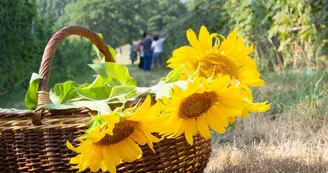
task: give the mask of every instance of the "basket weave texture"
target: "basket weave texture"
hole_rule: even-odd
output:
[[[64,110],[59,111],[38,109],[33,111],[16,111],[0,110],[0,172],[78,172],[69,165],[69,159],[77,155],[65,146],[66,141],[70,141],[75,146],[79,146],[78,142],[73,140],[82,135],[86,127],[85,122],[90,121],[90,113],[94,114],[98,113],[85,108]],[[190,146],[183,136],[172,139],[166,139],[154,144],[155,153],[146,145],[140,146],[143,152],[143,157],[130,163],[126,162],[121,163],[117,168],[117,172],[145,173],[146,172],[203,172],[209,160],[211,149],[211,141],[203,138],[198,135],[194,137],[194,144]],[[70,35],[81,35],[91,40],[105,56],[105,60],[113,62],[113,59],[107,48],[106,44],[92,31],[79,26],[68,26],[58,31],[50,40],[47,45],[43,56],[39,73],[42,76],[39,84],[38,105],[49,103],[48,84],[52,59],[56,49],[61,41],[66,37]],[[132,100],[125,106],[133,106],[138,100]],[[121,105],[109,105],[113,108]]]

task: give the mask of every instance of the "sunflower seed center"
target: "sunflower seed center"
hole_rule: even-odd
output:
[[[227,57],[224,56],[216,53],[213,53],[205,55],[199,63],[200,65],[200,75],[207,78],[212,76],[213,74],[215,78],[218,74],[225,75],[231,75],[229,76],[236,78],[234,79],[238,79],[238,71],[237,67],[233,61]]]
[[[101,145],[109,145],[114,144],[120,142],[130,136],[134,131],[134,127],[136,122],[125,120],[121,120],[120,122],[115,124],[115,126],[113,130],[113,135],[109,135],[107,134],[98,142],[97,143]]]
[[[187,119],[194,118],[198,117],[210,109],[213,104],[217,101],[217,95],[213,92],[205,92],[203,93],[195,93],[184,99],[181,103],[179,109],[179,114],[181,118]]]

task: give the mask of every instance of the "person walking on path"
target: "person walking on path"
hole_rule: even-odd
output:
[[[144,70],[148,71],[152,70],[151,69],[152,56],[153,52],[151,48],[152,42],[152,40],[149,34],[145,32],[144,34],[144,38],[141,43],[142,47],[143,47],[144,59]]]
[[[164,38],[160,38],[158,33],[156,33],[153,38],[154,41],[152,43],[151,49],[152,48],[154,53],[153,54],[152,60],[151,71],[155,70],[154,69],[155,64],[158,64],[158,69],[160,70],[162,65],[162,61],[163,47],[163,43],[167,37],[167,36]]]
[[[130,58],[133,65],[134,63],[137,59],[136,44],[135,46],[131,40],[130,45]]]

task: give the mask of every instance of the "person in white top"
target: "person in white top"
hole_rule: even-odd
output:
[[[162,59],[163,47],[163,43],[167,37],[167,35],[165,38],[161,38],[160,39],[159,34],[156,33],[153,38],[153,41],[151,47],[153,51],[152,63],[151,67],[151,71],[155,70],[154,69],[155,63],[159,64],[158,65],[158,69],[160,70],[162,65]]]

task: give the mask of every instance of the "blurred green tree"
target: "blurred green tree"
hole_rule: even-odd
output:
[[[36,69],[40,62],[40,58],[42,54],[44,45],[45,45],[48,38],[47,37],[51,32],[51,28],[47,28],[46,22],[39,18],[36,11],[37,7],[34,1],[20,1],[2,0],[0,7],[0,14],[1,18],[0,23],[0,62],[0,72],[2,77],[0,79],[0,95],[1,95],[23,84],[24,87],[27,87],[29,77],[31,72]]]
[[[309,68],[307,69],[328,67],[327,59],[328,47],[328,11],[328,1],[322,0],[297,0],[295,1],[281,0],[276,1],[272,0],[234,0],[229,1],[213,0],[188,0],[186,6],[188,7],[190,14],[176,24],[172,24],[170,31],[170,40],[165,43],[170,52],[177,47],[186,44],[185,31],[189,28],[193,28],[197,33],[201,25],[206,25],[210,32],[217,32],[226,35],[236,28],[248,45],[254,44],[254,52],[253,57],[258,58],[258,61],[260,70],[268,71],[290,69]],[[168,58],[170,53],[165,53]]]
[[[103,34],[106,42],[114,47],[120,45],[124,44],[132,40],[140,39],[143,31],[153,32],[154,31],[160,31],[168,27],[173,22],[177,20],[187,12],[186,6],[179,1],[173,0],[139,0],[141,1],[127,0],[123,1],[119,0],[113,0],[109,1],[103,0],[82,0],[78,1],[73,1],[64,7],[63,15],[61,16],[56,24],[57,27],[61,27],[66,25],[77,24],[85,26],[95,31]]]

